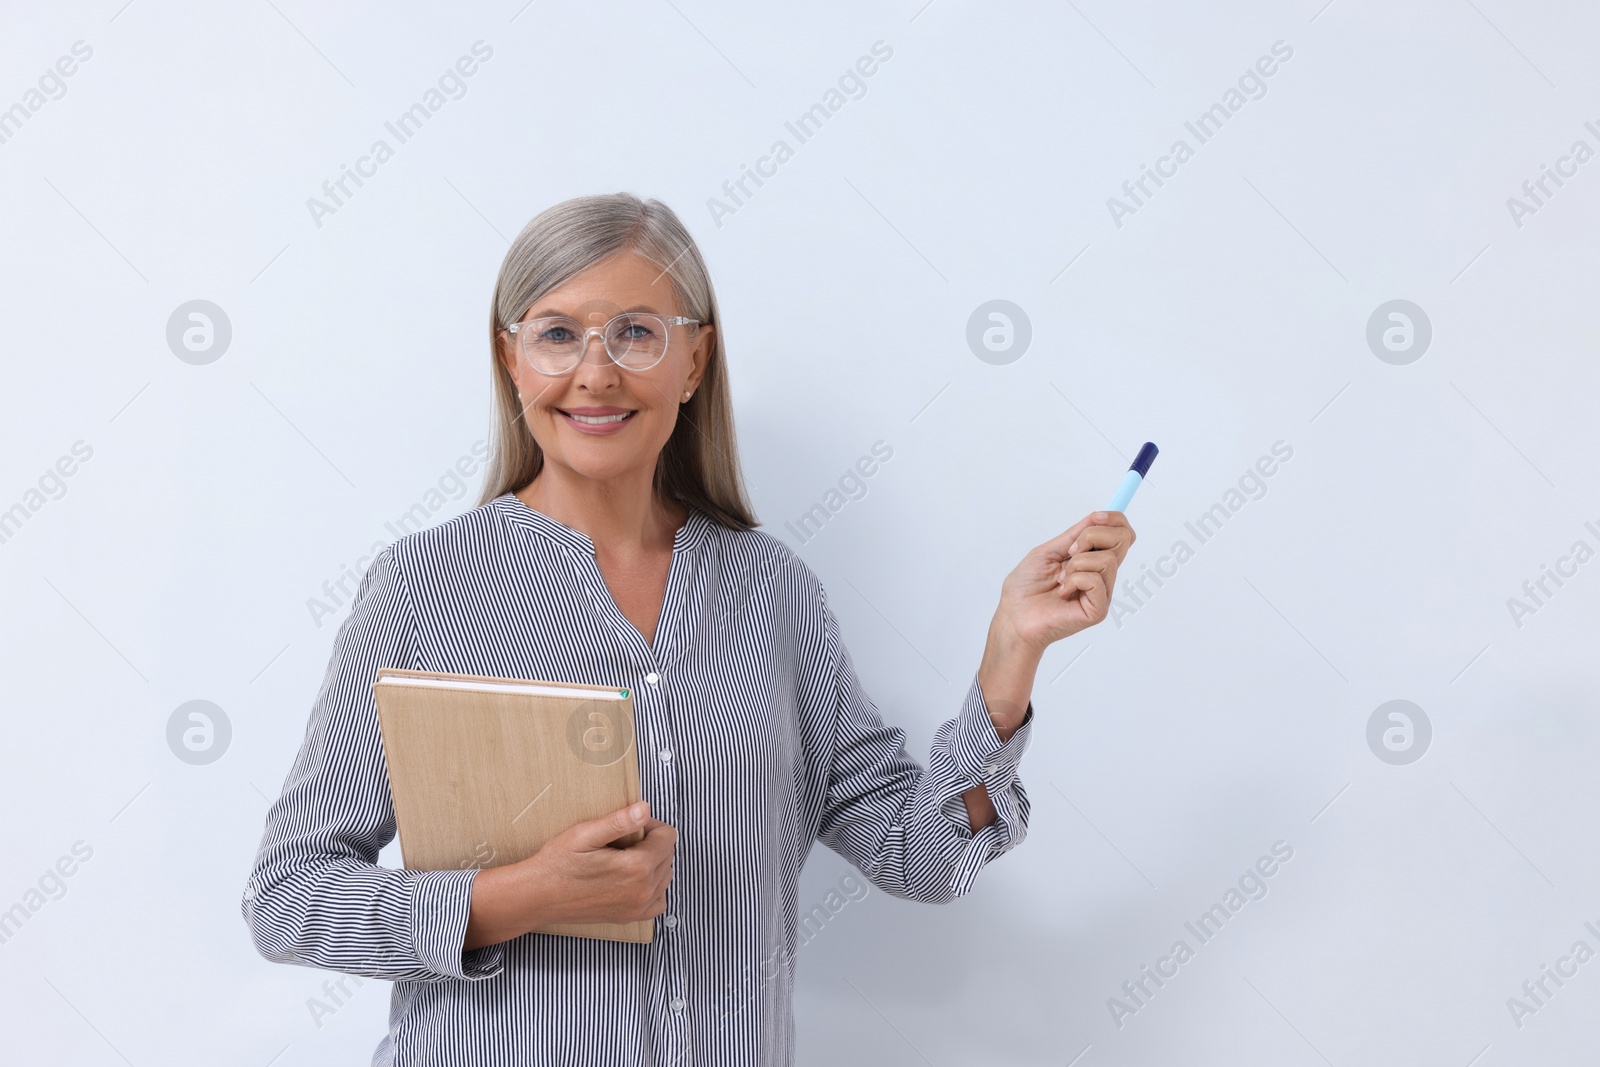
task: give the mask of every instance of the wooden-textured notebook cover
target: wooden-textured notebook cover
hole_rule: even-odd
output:
[[[614,700],[380,683],[389,676],[468,681],[525,683],[529,680],[384,669],[374,688],[398,833],[405,868],[429,870],[495,867],[532,856],[545,842],[579,822],[602,817],[641,798],[633,721],[633,696]],[[628,923],[551,924],[534,932],[649,943],[653,938],[653,920]],[[577,690],[608,687],[536,682],[540,685]],[[642,839],[642,830],[620,841],[628,845]]]

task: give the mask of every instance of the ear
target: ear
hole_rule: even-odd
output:
[[[495,347],[497,359],[515,383],[517,378],[518,364],[518,355],[516,345],[516,338],[502,329],[496,333]]]
[[[691,364],[691,373],[685,384],[685,389],[690,392],[697,390],[709,363],[710,357],[715,345],[715,326],[703,325],[697,329],[694,349]]]

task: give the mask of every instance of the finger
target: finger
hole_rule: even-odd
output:
[[[1099,572],[1091,570],[1076,570],[1066,574],[1060,584],[1059,592],[1062,597],[1069,600],[1081,598],[1094,590],[1097,585],[1103,587],[1104,583]]]
[[[643,876],[641,880],[651,893],[658,894],[665,892],[671,883],[674,871],[673,865],[669,862],[663,866],[643,872]]]
[[[1071,574],[1061,590],[1062,598],[1069,600],[1076,599],[1081,601],[1089,614],[1093,617],[1098,615],[1109,602],[1106,584],[1102,575],[1096,571],[1076,571]]]
[[[1117,550],[1123,552],[1137,539],[1132,527],[1125,524],[1120,525],[1112,524],[1097,524],[1089,526],[1076,537],[1068,546],[1068,554],[1103,549]]]
[[[1116,565],[1116,558],[1110,552],[1081,552],[1067,559],[1062,565],[1063,569],[1062,581],[1067,574],[1079,571],[1097,571],[1103,574]]]
[[[1077,570],[1066,573],[1061,582],[1061,591],[1070,597],[1086,592],[1092,588],[1098,577],[1095,571]]]
[[[573,830],[577,848],[593,850],[605,847],[611,842],[638,830],[647,824],[649,808],[647,802],[641,801],[612,812],[598,819],[578,824]]]
[[[1115,568],[1123,562],[1126,554],[1126,548],[1114,548],[1105,550],[1083,547],[1080,543],[1091,534],[1087,532],[1079,537],[1080,546],[1073,554],[1056,564],[1055,579],[1058,585],[1064,584],[1068,574],[1076,570],[1088,569],[1114,573]]]
[[[645,839],[636,846],[647,854],[657,866],[664,862],[670,862],[675,850],[677,835],[675,828],[667,824],[663,823],[648,830]]]
[[[1071,554],[1070,546],[1084,531],[1093,527],[1128,527],[1127,520],[1123,512],[1098,511],[1087,515],[1061,534],[1044,543],[1037,548],[1051,558],[1061,559]]]
[[[1104,619],[1108,613],[1110,601],[1110,588],[1105,580],[1105,576],[1100,574],[1092,574],[1093,581],[1091,588],[1085,591],[1081,598],[1087,608],[1089,616],[1095,623]]]
[[[1060,534],[1038,546],[1035,551],[1045,554],[1048,558],[1061,559],[1068,555],[1067,548],[1078,535],[1092,523],[1095,515],[1100,513],[1093,513],[1086,516]]]

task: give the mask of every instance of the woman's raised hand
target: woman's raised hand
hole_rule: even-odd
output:
[[[1118,569],[1137,536],[1122,512],[1094,512],[1059,535],[1031,550],[1005,579],[994,623],[1003,627],[1007,638],[1040,655],[1049,645],[1106,619]]]

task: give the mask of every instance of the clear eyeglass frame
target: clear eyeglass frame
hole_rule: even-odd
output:
[[[537,372],[549,376],[560,376],[569,373],[581,364],[587,352],[591,335],[599,333],[603,348],[614,364],[627,370],[638,371],[648,370],[659,364],[670,348],[670,333],[664,330],[661,352],[647,365],[632,365],[622,362],[612,348],[611,329],[621,319],[654,319],[667,327],[683,325],[697,328],[704,323],[699,320],[683,316],[664,316],[642,312],[625,312],[615,316],[600,326],[585,327],[567,316],[548,316],[510,324],[504,328],[516,341],[519,358]],[[523,327],[553,321],[569,324],[579,337],[575,345],[576,356],[566,368],[554,371],[543,370],[528,354]]]

